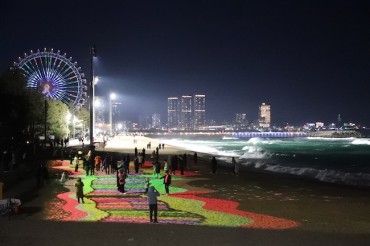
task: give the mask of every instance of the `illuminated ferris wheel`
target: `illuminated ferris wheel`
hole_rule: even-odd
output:
[[[19,57],[18,62],[14,62],[14,67],[19,69],[26,78],[27,80],[27,87],[37,90],[45,96],[54,99],[59,100],[67,104],[71,102],[73,103],[75,107],[83,105],[87,96],[86,89],[87,91],[86,81],[80,67],[77,67],[77,62],[72,62],[72,57],[67,58],[65,53],[62,55],[59,50],[55,53],[52,48],[49,52],[45,48],[43,51],[37,50],[37,52],[30,51],[30,54],[25,53],[23,58]]]

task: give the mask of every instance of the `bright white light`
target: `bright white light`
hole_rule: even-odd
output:
[[[116,99],[116,94],[115,93],[111,93],[110,96],[111,101],[112,100]]]
[[[95,77],[94,78],[94,85],[96,85],[99,81],[99,77],[97,76]]]
[[[100,100],[96,98],[94,104],[95,107],[100,107],[102,105]]]
[[[72,116],[70,112],[68,111],[66,116],[66,120],[69,125],[70,121],[70,120]]]
[[[74,123],[80,122],[79,121],[78,119],[75,115],[74,117]]]

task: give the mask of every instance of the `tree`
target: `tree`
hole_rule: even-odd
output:
[[[1,89],[0,96],[2,99],[2,112],[0,120],[0,125],[2,130],[7,137],[16,137],[28,133],[31,122],[36,119],[34,113],[32,109],[32,105],[34,105],[36,109],[40,106],[35,106],[40,100],[40,96],[26,88],[26,82],[25,78],[21,74],[12,72],[13,71],[8,71],[0,75],[0,85]]]
[[[17,140],[26,136],[35,138],[43,132],[44,124],[45,107],[44,106],[45,100],[47,100],[47,124],[49,133],[54,134],[56,137],[61,138],[65,137],[69,132],[67,119],[68,109],[72,111],[77,109],[71,103],[67,105],[58,100],[45,99],[45,96],[35,90],[27,88],[26,85],[27,81],[23,75],[16,71],[6,71],[0,75],[0,97],[2,100],[2,111],[0,115],[0,131],[3,142],[10,138]],[[87,109],[83,108],[75,112],[77,117],[88,125],[89,123],[89,113]]]
[[[67,105],[58,100],[54,100],[48,99],[47,102],[47,119],[48,131],[55,136],[60,139],[64,138],[65,136],[69,134],[68,123],[67,121],[68,107]]]

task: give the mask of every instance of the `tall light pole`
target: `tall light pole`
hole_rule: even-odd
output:
[[[96,115],[96,111],[97,101],[95,97],[95,85],[98,83],[99,79],[97,76],[94,76],[93,81],[93,102],[94,100],[93,105],[93,125],[92,130],[93,128],[92,134],[93,132],[93,138],[95,138],[95,129]]]
[[[90,132],[89,136],[90,140],[90,145],[93,145],[94,143],[94,115],[94,72],[93,61],[96,56],[96,49],[95,45],[92,45],[90,51],[91,72],[91,76],[89,88],[89,94],[90,114]]]
[[[112,114],[113,116],[112,107],[112,102],[116,97],[117,96],[113,93],[111,93],[109,97],[110,101],[109,99],[109,116],[110,122],[109,120],[110,126],[110,136],[114,135],[113,134],[113,129]]]

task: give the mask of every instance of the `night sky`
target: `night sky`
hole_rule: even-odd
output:
[[[369,81],[370,77],[370,1],[343,0],[333,1],[230,1],[138,1],[88,1],[81,3],[74,1],[2,1],[0,7],[0,72],[7,70],[17,58],[32,49],[53,48],[73,57],[86,74],[90,74],[89,55],[91,45],[96,44],[98,58],[94,66],[96,75],[101,79],[96,88],[96,95],[107,95],[113,91],[121,96],[123,120],[138,121],[138,115],[161,113],[162,121],[167,122],[167,97],[194,94],[206,94],[206,117],[221,121],[235,119],[235,113],[245,112],[250,122],[257,119],[258,105],[264,102],[271,105],[273,124],[301,124],[319,121],[326,123],[335,122],[339,112],[344,121],[370,125]]]

